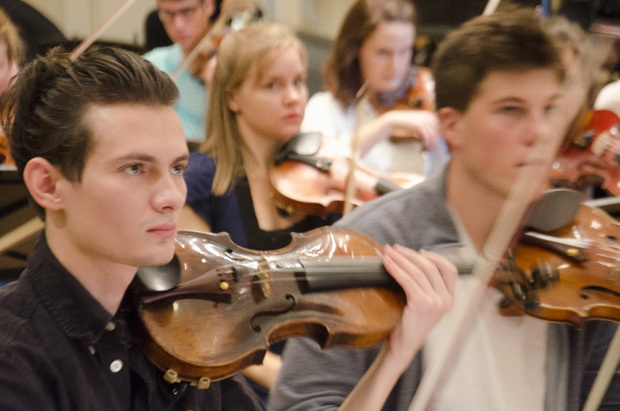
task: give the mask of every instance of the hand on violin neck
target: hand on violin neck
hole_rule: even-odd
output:
[[[428,333],[437,322],[452,306],[454,287],[457,274],[457,268],[440,255],[424,251],[418,252],[399,246],[385,246],[383,263],[405,291],[407,298],[407,304],[404,308],[401,323],[392,331],[389,341],[385,344],[369,369],[338,410],[376,410],[383,406],[391,390],[423,344]]]
[[[406,368],[426,339],[427,335],[443,315],[452,307],[455,283],[458,274],[457,269],[453,264],[443,257],[437,254],[423,250],[419,252],[397,245],[393,247],[388,246],[384,247],[384,265],[389,273],[393,276],[405,292],[407,299],[407,304],[404,309],[401,323],[395,328],[390,337],[388,354],[402,370]]]

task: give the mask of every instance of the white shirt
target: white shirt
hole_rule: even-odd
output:
[[[500,291],[489,287],[482,299],[466,333],[457,344],[454,360],[447,364],[443,379],[438,383],[427,409],[437,411],[469,410],[518,411],[545,411],[546,399],[546,363],[550,348],[547,343],[548,323],[530,316],[506,317],[501,315],[498,306],[501,296]],[[454,307],[430,333],[423,350],[424,370],[439,356],[446,355],[438,350],[444,338],[455,325],[454,321],[457,313],[462,310],[467,295],[479,285],[479,279],[473,275],[459,275],[455,288]],[[459,252],[461,259],[465,253],[470,256],[470,262],[477,253],[458,217],[453,213],[463,248]]]
[[[441,138],[436,147],[428,152],[424,151],[421,142],[399,143],[395,144],[387,140],[382,141],[373,146],[362,159],[364,163],[381,172],[401,171],[415,173],[421,175],[429,175],[442,168],[449,157],[447,146]],[[319,132],[328,137],[335,138],[348,147],[351,143],[351,136],[358,125],[355,107],[343,108],[330,92],[318,92],[311,97],[307,105],[304,119],[301,126],[301,132]],[[378,114],[369,104],[364,108],[364,112],[368,113],[368,120],[375,118]]]

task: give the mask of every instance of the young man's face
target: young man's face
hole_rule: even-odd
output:
[[[559,138],[560,130],[557,112],[553,110],[560,91],[559,81],[553,70],[538,69],[524,72],[491,72],[481,83],[467,110],[461,114],[451,109],[441,109],[439,115],[444,135],[451,147],[452,160],[451,173],[457,174],[462,173],[464,184],[473,184],[502,197],[506,197],[519,171],[525,166],[533,167],[525,162],[530,149],[538,138]],[[541,166],[541,173],[545,171]]]
[[[213,0],[205,0],[201,2],[200,0],[158,0],[158,9],[160,18],[165,29],[172,42],[180,45],[186,56],[202,39],[208,30],[209,24],[209,19],[214,12],[214,4]]]
[[[94,148],[87,157],[81,183],[73,183],[65,179],[58,182],[63,196],[64,230],[67,234],[71,258],[100,262],[102,267],[109,263],[139,267],[165,264],[172,258],[174,251],[174,242],[179,214],[185,200],[186,190],[183,175],[188,156],[187,146],[180,121],[172,107],[121,104],[106,106],[93,106],[86,113],[85,120],[94,133]]]

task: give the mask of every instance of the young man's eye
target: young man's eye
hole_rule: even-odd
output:
[[[126,167],[125,167],[124,171],[129,174],[139,174],[142,170],[142,168],[140,164],[133,164]]]
[[[521,112],[522,111],[521,108],[514,106],[507,106],[502,108],[502,112],[506,113],[507,114],[517,114]]]
[[[176,165],[171,168],[172,174],[179,175],[183,175],[184,170],[186,169],[186,165],[184,164],[178,164],[180,165]]]
[[[557,109],[557,105],[553,104],[551,104],[545,107],[545,113],[550,114],[550,113],[554,113]]]

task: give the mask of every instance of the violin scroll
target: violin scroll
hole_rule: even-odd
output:
[[[514,263],[507,263],[495,286],[505,295],[511,308],[516,308],[519,312],[548,321],[566,323],[581,327],[585,321],[593,319],[620,321],[620,225],[602,210],[584,205],[580,209],[574,222],[561,229],[546,233],[525,231],[519,243],[513,250]]]

